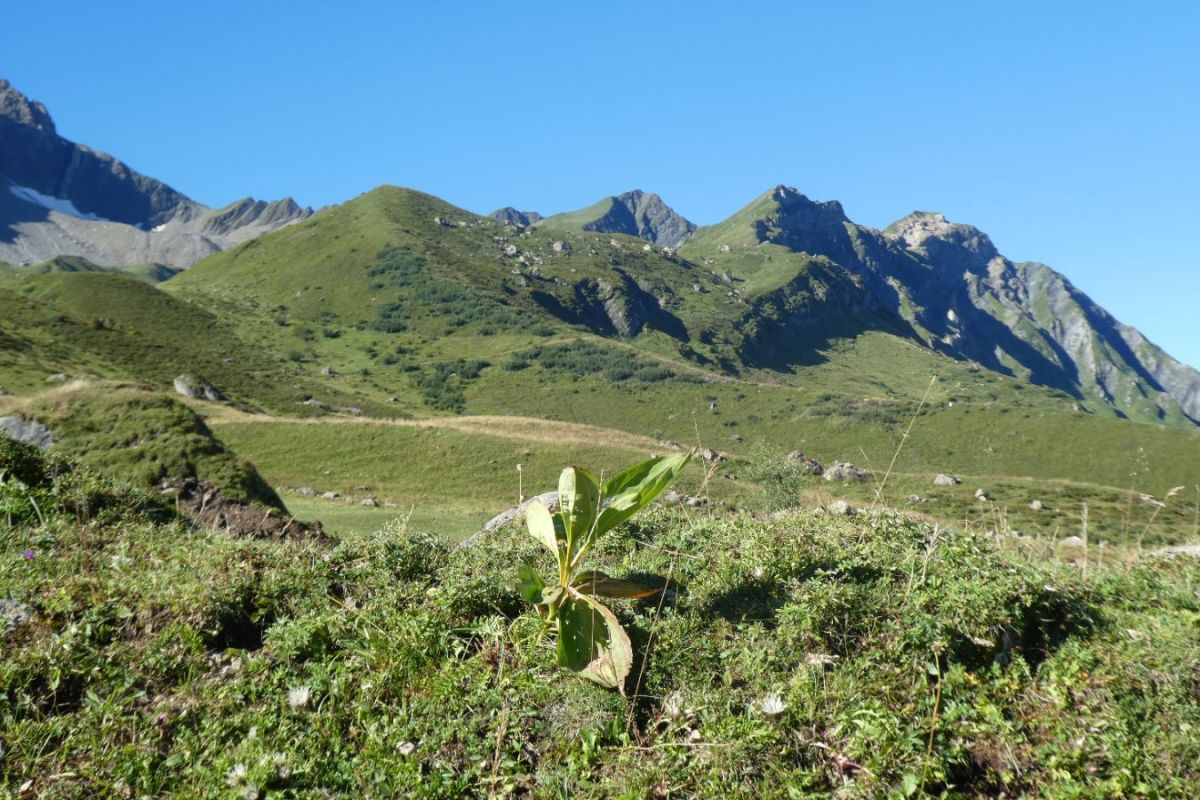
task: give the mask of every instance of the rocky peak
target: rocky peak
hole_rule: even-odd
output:
[[[833,231],[841,231],[848,220],[841,204],[836,201],[814,201],[793,187],[779,185],[772,190],[770,195],[776,206],[776,211],[772,216],[771,224],[784,231],[794,231],[817,230],[826,232]]]
[[[54,124],[46,108],[42,103],[31,100],[14,87],[10,82],[4,79],[0,79],[0,117],[11,121],[17,124],[34,128],[52,134],[56,133]]]
[[[972,271],[980,271],[1000,255],[988,236],[973,226],[948,221],[942,213],[915,211],[884,230],[884,236],[908,251],[935,262],[965,257]]]
[[[613,233],[623,233],[639,237],[665,247],[676,247],[694,232],[696,226],[666,204],[659,195],[636,189],[613,197],[610,209],[603,217],[584,226],[585,230]]]

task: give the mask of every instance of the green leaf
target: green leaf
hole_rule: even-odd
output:
[[[585,470],[570,465],[561,472],[559,485],[560,512],[569,549],[568,558],[583,545],[585,539],[593,529],[600,499],[600,486],[595,476]]]
[[[605,483],[603,492],[609,503],[600,514],[597,528],[599,532],[610,530],[627,520],[658,497],[679,474],[692,458],[693,452],[651,459],[633,466]]]
[[[559,554],[554,522],[552,515],[544,505],[537,501],[532,501],[526,511],[526,524],[531,535],[546,546],[554,557],[558,560]]]
[[[596,571],[587,571],[580,574],[572,583],[572,587],[584,593],[607,598],[638,599],[652,596],[659,593],[661,589],[648,587],[634,582],[613,578],[602,572]]]
[[[521,595],[528,603],[540,604],[545,586],[544,580],[532,567],[523,563],[518,569],[518,587]]]
[[[633,655],[629,638],[612,612],[595,599],[573,592],[560,608],[558,615],[558,663],[603,686],[616,689],[624,695],[624,683],[632,667]]]

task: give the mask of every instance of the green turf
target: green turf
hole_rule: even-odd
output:
[[[616,616],[630,633],[635,660],[624,698],[555,668],[554,641],[515,590],[519,566],[550,567],[542,549],[523,529],[510,529],[462,550],[399,526],[332,545],[239,540],[153,520],[136,498],[46,475],[23,485],[0,477],[0,508],[19,508],[17,523],[0,527],[6,599],[0,677],[4,746],[0,785],[38,797],[348,796],[460,798],[494,794],[542,797],[1191,797],[1200,781],[1200,698],[1196,693],[1199,560],[1180,556],[1071,563],[1033,549],[881,514],[839,519],[807,513],[772,516],[656,510],[619,529],[590,553],[589,566],[670,586],[664,600],[612,601]]]

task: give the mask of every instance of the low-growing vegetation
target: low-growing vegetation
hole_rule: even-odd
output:
[[[1195,646],[1200,560],[1182,556],[1121,561],[1090,572],[1001,550],[988,538],[913,522],[888,511],[838,519],[806,512],[766,516],[662,508],[615,529],[590,550],[589,562],[609,575],[666,586],[656,597],[615,601],[611,610],[631,639],[635,658],[622,695],[582,680],[560,680],[539,620],[516,590],[516,564],[544,559],[544,547],[516,525],[458,549],[422,532],[396,527],[336,546],[240,540],[151,519],[121,502],[114,517],[81,516],[71,503],[47,504],[0,527],[0,556],[6,587],[0,679],[1,782],[13,792],[46,797],[143,796],[574,796],[918,797],[949,796],[1193,797],[1200,782],[1200,653]],[[36,465],[18,480],[54,492],[64,479]],[[6,498],[15,490],[15,470],[2,480]]]

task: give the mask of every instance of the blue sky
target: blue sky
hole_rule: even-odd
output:
[[[14,3],[7,10],[0,74],[49,107],[63,135],[106,151],[210,205],[246,196],[292,196],[313,207],[343,201],[384,182],[416,187],[480,213],[509,204],[546,213],[575,208],[633,187],[655,192],[701,225],[718,221],[777,183],[793,185],[816,199],[839,199],[854,220],[880,228],[914,209],[935,210],[982,228],[1012,259],[1048,262],[1115,314],[1183,360],[1200,367],[1200,46],[1200,3],[742,2],[464,3],[328,2],[178,4],[131,2]]]

